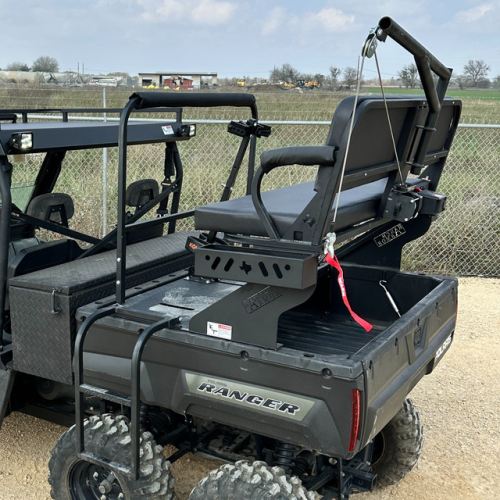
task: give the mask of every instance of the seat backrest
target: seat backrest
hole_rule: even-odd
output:
[[[316,194],[284,237],[293,239],[294,231],[308,236],[304,239],[316,246],[321,242],[325,233],[331,229],[330,211],[337,193],[387,178],[386,190],[380,195],[379,216],[382,217],[382,211],[391,190],[396,182],[405,182],[409,173],[420,173],[423,167],[427,167],[421,176],[430,179],[430,189],[435,190],[460,117],[461,101],[445,98],[436,128],[432,133],[431,138],[423,164],[416,164],[415,159],[418,148],[425,132],[425,124],[429,109],[426,100],[421,96],[387,96],[387,110],[382,96],[360,96],[357,101],[356,110],[353,109],[355,97],[345,98],[338,106],[334,114],[326,142],[327,146],[335,147],[337,151],[335,167],[319,165],[315,186]],[[318,223],[314,228],[308,227],[309,221],[314,218]],[[353,111],[355,114],[348,148],[348,141]],[[396,159],[392,136],[394,141],[399,160],[399,170]],[[342,167],[346,153],[345,173],[342,179]],[[352,221],[353,226],[365,222],[365,220]],[[387,113],[389,114],[392,133],[389,124]]]
[[[126,204],[131,207],[135,207],[138,209],[145,205],[159,194],[159,189],[158,182],[153,179],[144,179],[133,182],[129,185],[126,191]]]
[[[37,196],[30,201],[26,211],[27,215],[46,221],[48,221],[68,227],[68,220],[74,215],[74,206],[72,198],[68,194],[62,193],[49,193]]]
[[[142,179],[132,183],[127,187],[125,199],[126,203],[129,207],[135,207],[136,211],[140,209],[159,194],[159,187],[158,182],[154,179]],[[163,233],[163,226],[159,223],[158,225],[137,229],[135,231],[127,233],[127,244],[135,243],[147,239],[161,236]],[[132,215],[128,213],[128,218]]]
[[[387,110],[382,96],[359,96],[357,103],[353,128],[348,153],[342,190],[350,189],[391,175],[398,172],[387,111],[389,115],[396,148],[404,182],[413,165],[417,148],[422,136],[429,108],[424,96],[390,96],[386,98]],[[460,115],[460,101],[445,98],[436,128],[432,135],[425,162],[426,166],[447,155]],[[336,109],[325,145],[338,147],[337,163],[342,163],[347,149],[347,142],[355,97],[351,96],[343,100]],[[317,180],[321,183],[321,176],[324,169],[320,169]]]

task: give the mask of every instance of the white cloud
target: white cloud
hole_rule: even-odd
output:
[[[319,24],[329,31],[345,31],[355,20],[355,15],[345,15],[341,11],[334,8],[324,8],[317,13],[311,14],[305,20],[313,24]]]
[[[333,8],[328,8],[326,7],[317,12],[309,12],[302,16],[295,15],[291,17],[289,25],[293,30],[295,32],[311,34],[318,34],[322,32],[344,32],[349,30],[355,19],[355,15],[346,15],[340,10]]]
[[[212,25],[223,24],[230,20],[236,9],[236,4],[227,1],[207,0],[167,0],[163,0],[159,5],[157,1],[151,0],[138,0],[138,3],[145,9],[141,16],[142,19],[149,22],[168,21],[190,21],[196,24],[204,25],[202,24]]]
[[[312,35],[327,32],[344,32],[350,29],[355,20],[355,15],[345,15],[341,10],[329,7],[325,7],[318,11],[310,11],[301,15],[293,14],[289,11],[281,7],[275,7],[269,13],[267,17],[261,25],[261,33],[264,35],[271,35],[279,31],[287,31],[295,36],[300,33],[302,38],[306,33],[308,37]]]
[[[232,16],[237,6],[229,2],[219,2],[212,0],[204,0],[192,10],[192,17],[195,22],[199,24],[222,24],[227,22]]]
[[[472,23],[483,17],[485,14],[493,8],[493,3],[487,3],[485,4],[481,4],[467,10],[459,11],[455,16],[455,20],[458,22],[467,24]]]
[[[276,7],[271,10],[267,18],[263,23],[261,27],[261,33],[264,35],[269,35],[273,33],[279,29],[285,20],[286,14],[284,9],[280,7]]]

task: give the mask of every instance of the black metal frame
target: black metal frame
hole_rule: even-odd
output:
[[[2,155],[0,150],[0,194],[2,202],[2,208],[0,212],[0,309],[0,352],[3,352],[5,348],[4,343],[4,335],[5,307],[7,287],[8,260],[11,222],[12,200],[10,188],[11,184],[12,166],[8,161],[7,157]]]
[[[131,359],[131,397],[122,396],[92,385],[84,384],[83,377],[83,347],[85,338],[91,327],[98,320],[111,315],[120,315],[121,307],[115,304],[98,310],[84,321],[78,333],[75,343],[74,361],[75,365],[75,415],[76,435],[77,457],[89,461],[97,465],[114,469],[135,479],[139,479],[140,475],[140,411],[141,365],[142,355],[147,342],[153,334],[165,328],[171,328],[177,320],[163,319],[150,325],[141,332],[136,342]],[[127,467],[96,456],[89,452],[85,451],[84,426],[85,413],[84,406],[84,395],[90,395],[131,408],[131,468]]]
[[[143,109],[158,111],[150,106],[150,101],[154,100],[155,106],[170,106],[178,102],[177,96],[169,94],[135,94],[123,110],[120,121],[119,136],[118,203],[118,222],[116,230],[109,234],[97,245],[82,255],[82,257],[94,252],[113,240],[116,235],[117,242],[116,304],[98,310],[84,321],[78,332],[75,344],[74,364],[75,380],[75,408],[77,451],[78,457],[100,466],[108,467],[136,479],[140,477],[140,447],[140,395],[141,383],[140,370],[142,354],[147,342],[153,334],[165,328],[170,328],[176,323],[176,319],[163,319],[149,326],[141,332],[136,342],[131,360],[131,398],[126,397],[83,383],[83,349],[85,338],[91,327],[98,320],[111,315],[119,315],[126,298],[126,235],[137,228],[169,222],[169,233],[175,229],[175,220],[193,215],[193,211],[177,213],[183,169],[176,143],[168,144],[172,151],[176,177],[174,181],[155,198],[139,209],[132,217],[128,217],[125,210],[127,151],[127,126],[130,115],[134,110]],[[84,434],[84,394],[97,396],[102,399],[131,407],[131,435],[132,443],[130,468],[114,463],[85,451]],[[252,111],[252,118],[258,120],[254,97],[236,100],[223,94],[216,95],[192,94],[186,99],[184,95],[183,106],[196,105],[224,105],[249,106]],[[242,140],[235,162],[230,173],[228,182],[222,195],[222,199],[228,199],[248,146],[255,141],[255,136],[246,136]],[[171,194],[174,194],[172,209],[173,214],[151,221],[137,222],[144,214]]]
[[[117,239],[117,261],[116,296],[118,304],[124,304],[126,287],[126,233],[131,229],[127,227],[138,219],[137,214],[131,219],[127,220],[125,205],[127,165],[127,142],[128,124],[131,113],[135,110],[157,111],[164,107],[208,107],[221,106],[250,107],[253,119],[258,121],[258,114],[254,96],[247,94],[173,94],[157,92],[133,94],[121,113],[119,133],[118,198],[118,218],[116,231]],[[223,199],[228,198],[248,145],[256,139],[254,135],[243,138],[227,184],[228,188],[223,192]],[[175,154],[174,161],[177,157],[176,167],[181,167],[179,154]],[[249,176],[253,166],[252,158],[249,167]],[[142,208],[141,213],[153,200],[149,204]],[[164,217],[160,221],[165,222]]]
[[[0,143],[0,194],[2,201],[2,208],[0,218],[0,309],[5,311],[5,304],[8,269],[8,261],[11,225],[12,218],[16,219],[31,225],[44,228],[60,234],[93,244],[97,251],[103,248],[109,248],[112,238],[105,239],[104,243],[96,238],[67,228],[31,217],[17,210],[12,206],[11,187],[12,164],[8,160],[7,155],[15,153],[5,149]],[[44,194],[52,191],[59,176],[66,151],[72,148],[63,148],[52,146],[48,146],[43,150],[46,154],[37,176],[31,199],[40,194]],[[51,108],[49,109],[13,109],[3,110],[2,114],[15,116],[21,115],[23,123],[38,127],[37,123],[29,122],[29,115],[54,114],[60,114],[62,123],[68,123],[71,114],[118,114],[122,112],[123,108]],[[6,360],[10,350],[10,345],[4,345],[4,326],[5,318],[3,313],[0,318],[0,353],[2,361]],[[152,111],[159,111],[165,113],[175,113],[177,122],[182,122],[182,109],[177,107],[170,107]],[[0,131],[8,133],[10,124],[0,124]],[[82,148],[104,147],[106,144],[92,145],[83,143]],[[141,214],[131,222],[137,220],[148,211],[141,211]],[[26,152],[27,155],[38,150],[34,149]],[[176,140],[187,140],[184,138],[176,138]]]
[[[182,106],[241,106],[250,107],[252,119],[257,123],[258,115],[254,97],[249,95],[215,94],[195,94],[185,95],[161,93],[136,93],[125,108],[88,108],[8,109],[2,111],[2,116],[8,117],[21,115],[23,123],[29,124],[29,115],[52,114],[60,114],[62,123],[70,122],[70,114],[120,114],[119,137],[119,198],[118,227],[100,240],[55,224],[35,219],[17,211],[13,211],[10,189],[12,166],[6,156],[14,152],[5,151],[0,143],[0,193],[2,200],[0,242],[0,308],[5,309],[10,223],[12,215],[21,221],[41,227],[93,244],[91,248],[82,253],[78,258],[82,258],[96,253],[105,248],[113,248],[117,235],[120,242],[118,252],[123,258],[117,259],[117,297],[124,300],[126,247],[125,242],[126,233],[159,224],[169,224],[168,233],[174,232],[176,220],[193,216],[194,210],[178,213],[183,171],[179,152],[175,143],[167,143],[167,149],[173,151],[176,179],[155,198],[139,210],[130,218],[126,220],[125,211],[127,126],[131,113],[143,110],[149,112],[176,113],[176,122],[182,122]],[[36,179],[32,197],[52,191],[61,170],[66,150],[53,150],[48,149]],[[247,179],[247,191],[249,188],[255,165],[256,135],[251,135],[243,138],[234,164],[221,199],[228,199],[249,144],[250,152]],[[171,215],[148,221],[136,222],[152,208],[168,198],[172,193]],[[0,320],[0,353],[3,358],[9,348],[3,345],[3,325],[4,319],[3,314]],[[100,147],[104,145],[82,145],[82,148]],[[174,140],[190,139],[185,137]]]
[[[378,40],[385,41],[387,36],[391,37],[395,41],[413,55],[417,66],[427,101],[428,101],[430,110],[424,127],[422,127],[423,133],[412,167],[412,173],[419,174],[425,167],[424,158],[427,152],[432,133],[434,131],[441,108],[452,73],[452,69],[446,67],[440,61],[398,24],[389,17],[385,17],[380,20],[376,33]],[[435,73],[439,78],[437,85],[435,87],[432,77],[431,71]]]
[[[113,114],[120,115],[124,108],[46,108],[24,109],[14,108],[12,109],[2,109],[0,116],[8,115],[15,116],[21,115],[22,123],[29,123],[29,115],[60,114],[63,122],[70,122],[70,115],[94,114],[103,115]],[[179,108],[169,109],[168,112],[176,112],[176,121],[182,122],[182,109]],[[165,112],[166,110],[162,109],[161,111]]]

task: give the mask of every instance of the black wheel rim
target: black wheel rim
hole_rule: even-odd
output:
[[[101,500],[103,497],[107,500],[126,500],[122,488],[117,478],[110,477],[111,471],[109,470],[84,461],[78,461],[72,468],[69,475],[69,489],[72,500]],[[106,493],[101,492],[99,488],[103,486],[103,482],[108,480]]]

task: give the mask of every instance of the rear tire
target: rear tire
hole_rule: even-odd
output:
[[[138,481],[117,473],[110,479],[111,469],[97,466],[78,458],[76,454],[76,429],[74,425],[60,437],[53,450],[49,465],[49,482],[51,486],[51,495],[54,500],[100,500],[103,496],[108,500],[173,500],[177,497],[173,492],[174,479],[170,476],[170,464],[163,455],[163,447],[156,445],[151,433],[143,432],[141,436],[140,449],[140,468],[141,476]],[[107,414],[100,417],[95,415],[85,422],[85,449],[99,457],[125,465],[130,466],[131,449],[130,424],[126,417]],[[106,486],[105,494],[98,488]]]
[[[406,399],[402,407],[395,416],[374,439],[374,446],[372,472],[377,474],[377,486],[382,487],[394,485],[401,481],[416,465],[421,454],[423,443],[423,428],[420,422],[418,413],[411,399]]]
[[[257,461],[251,463],[240,461],[233,465],[226,464],[213,471],[194,488],[189,496],[189,500],[241,500],[245,499],[274,500],[316,500],[316,493],[307,491],[297,477],[288,477],[280,467],[269,467],[265,462]]]

